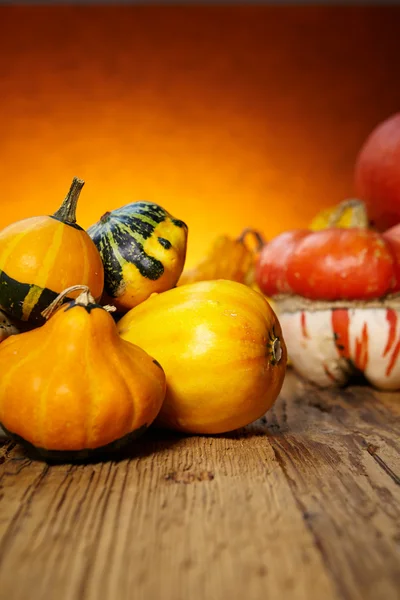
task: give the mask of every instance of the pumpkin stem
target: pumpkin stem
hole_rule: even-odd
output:
[[[282,357],[282,347],[279,338],[275,338],[272,343],[271,350],[272,356],[274,363],[274,364],[279,363]]]
[[[75,304],[83,306],[93,305],[97,305],[96,301],[91,294],[88,286],[82,285],[77,285],[64,289],[54,300],[41,314],[46,320],[50,318],[57,309],[64,301],[67,296],[71,293],[80,290],[81,292],[75,300]],[[113,306],[107,305],[100,307],[108,312],[112,312],[117,309]]]
[[[77,297],[75,300],[75,303],[80,305],[87,306],[91,304],[96,304],[96,302],[92,295],[91,295],[90,291],[88,287],[87,287],[83,289],[83,290]]]
[[[245,244],[246,240],[249,236],[249,235],[255,238],[256,244],[254,251],[258,253],[265,244],[265,241],[262,235],[257,231],[250,228],[245,228],[237,239],[238,242]]]
[[[357,199],[350,199],[342,202],[333,210],[328,219],[327,227],[334,227],[338,225],[341,219],[348,210],[350,210],[350,215],[349,228],[369,228],[369,222],[364,202]]]
[[[95,305],[99,306],[101,305],[97,305],[96,301],[90,292],[89,288],[86,286],[76,286],[76,288],[81,287],[83,290],[75,300],[75,304],[83,306]],[[116,307],[109,305],[105,305],[100,307],[109,312],[116,311]]]
[[[51,317],[57,308],[61,305],[68,294],[78,290],[86,290],[90,293],[88,286],[80,285],[74,285],[76,286],[71,286],[67,288],[56,297],[47,308],[43,310],[41,314],[46,320]],[[95,301],[93,298],[93,304]]]
[[[53,215],[53,217],[65,223],[74,224],[76,223],[76,212],[77,204],[80,194],[85,182],[77,177],[74,177],[71,185],[67,195],[64,200],[61,206]]]

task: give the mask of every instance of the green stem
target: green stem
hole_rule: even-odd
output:
[[[60,208],[54,213],[53,217],[65,223],[76,224],[76,212],[77,204],[80,194],[85,182],[77,177],[74,177],[70,188],[68,193],[63,202]]]

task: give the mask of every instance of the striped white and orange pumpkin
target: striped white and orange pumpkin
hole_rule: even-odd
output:
[[[307,307],[300,299],[297,308],[295,300],[289,310],[284,302],[274,301],[276,306],[292,365],[305,378],[322,387],[345,385],[357,371],[363,373],[367,381],[376,388],[386,390],[400,390],[400,303],[398,297],[380,302],[376,301],[364,304],[358,303],[322,303]]]

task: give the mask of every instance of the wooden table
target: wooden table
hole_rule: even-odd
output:
[[[153,431],[137,443],[130,456],[111,462],[77,466],[65,465],[52,466],[28,460],[15,444],[5,441],[2,446],[0,520],[0,597],[9,600],[104,600],[208,600],[309,599],[394,600],[400,597],[400,393],[377,393],[366,387],[351,387],[341,391],[321,391],[301,381],[289,371],[280,399],[266,417],[239,432],[212,437],[185,437]]]

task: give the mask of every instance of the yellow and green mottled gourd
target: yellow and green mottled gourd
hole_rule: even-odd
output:
[[[98,249],[103,260],[105,275],[103,301],[114,305],[119,311],[124,312],[138,305],[153,293],[159,293],[175,287],[183,270],[186,255],[188,228],[184,222],[175,218],[162,207],[154,203],[141,201],[129,204],[107,213],[94,225],[87,230]]]

